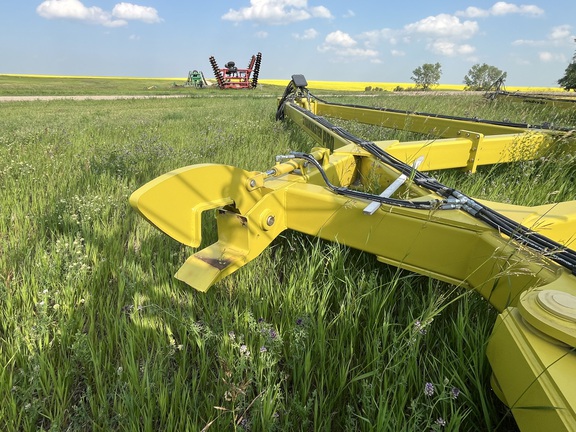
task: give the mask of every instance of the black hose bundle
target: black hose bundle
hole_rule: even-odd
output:
[[[576,274],[576,252],[536,232],[477,202],[459,191],[441,184],[435,179],[417,170],[389,154],[372,142],[362,140],[340,127],[336,126],[327,120],[308,111],[293,102],[292,107],[339,136],[359,146],[383,163],[393,168],[402,174],[412,178],[415,184],[437,194],[444,199],[425,201],[415,201],[390,198],[334,185],[330,182],[324,170],[317,160],[311,155],[299,152],[292,153],[293,157],[303,159],[316,167],[322,176],[328,188],[335,193],[353,198],[379,202],[388,205],[423,210],[438,210],[459,209],[466,212],[519,243],[532,249],[546,256]],[[278,107],[276,119],[281,121],[284,117],[284,108],[286,104],[292,102],[295,97],[305,95],[327,103],[312,95],[305,87],[305,79],[301,76],[293,76],[284,93]],[[455,117],[436,115],[432,116],[460,120],[477,121],[515,127],[542,129],[550,129],[549,125],[543,125],[539,126]],[[355,105],[331,104],[350,107],[361,107]],[[369,107],[361,108],[374,109]]]

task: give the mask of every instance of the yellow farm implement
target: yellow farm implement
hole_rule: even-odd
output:
[[[506,91],[504,84],[504,78],[500,77],[497,81],[493,83],[490,90],[485,93],[485,98],[492,100],[498,99],[535,105],[546,105],[564,109],[572,109],[576,108],[576,97],[568,94],[564,95],[555,95],[543,93],[534,93],[516,92]]]
[[[187,246],[198,247],[201,242],[201,213],[216,208],[218,241],[190,256],[175,276],[201,292],[257,257],[282,231],[290,229],[333,241],[376,255],[379,261],[477,291],[500,312],[487,351],[493,372],[492,385],[499,398],[509,406],[521,431],[576,431],[576,251],[576,201],[528,207],[475,199],[432,178],[424,172],[458,167],[471,172],[483,165],[538,158],[547,153],[566,132],[534,126],[330,103],[312,96],[302,75],[294,75],[278,105],[277,119],[289,119],[301,127],[319,144],[310,153],[294,152],[278,156],[276,164],[263,173],[224,165],[206,164],[185,167],[156,178],[133,193],[129,203],[155,227]],[[401,142],[362,140],[326,119],[335,118],[432,135],[434,140]]]

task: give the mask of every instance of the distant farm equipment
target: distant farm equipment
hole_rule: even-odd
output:
[[[192,86],[196,88],[201,88],[209,86],[204,76],[202,71],[200,71],[194,70],[189,72],[188,78],[186,84],[188,86]]]
[[[561,108],[576,108],[576,97],[570,96],[560,96],[548,94],[534,93],[512,92],[506,90],[504,84],[505,76],[503,75],[491,85],[490,89],[484,95],[487,99],[492,100],[505,98],[510,101],[520,102],[524,103],[540,105],[549,105]]]
[[[259,71],[261,63],[262,54],[260,52],[256,55],[253,55],[247,68],[238,68],[234,61],[229,61],[224,68],[220,68],[212,55],[209,59],[214,72],[218,87],[221,89],[249,89],[256,88],[258,81]]]

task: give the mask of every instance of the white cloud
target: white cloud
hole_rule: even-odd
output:
[[[570,42],[574,39],[574,35],[571,32],[571,25],[559,25],[561,26],[553,27],[549,35],[548,39],[555,41],[566,41]]]
[[[311,40],[315,39],[318,35],[319,33],[315,29],[311,28],[304,31],[304,32],[300,34],[296,34],[296,33],[292,35],[295,39],[302,40]]]
[[[472,54],[476,49],[470,45],[466,44],[460,45],[453,42],[443,41],[434,41],[428,46],[432,51],[438,54],[450,57],[458,55],[467,55]]]
[[[269,36],[268,32],[264,31],[259,31],[255,34],[257,38],[261,39],[265,39]]]
[[[484,10],[476,7],[469,7],[464,11],[460,11],[456,13],[457,16],[461,16],[471,18],[477,18],[486,17],[490,15],[490,13],[488,10]]]
[[[160,22],[156,9],[127,3],[120,3],[115,6],[112,12],[108,12],[96,6],[88,7],[83,4],[80,0],[45,0],[36,8],[36,12],[42,17],[48,19],[68,19],[82,21],[93,24],[101,25],[109,27],[118,27],[127,25],[129,20],[139,20],[147,23]]]
[[[235,22],[246,21],[253,21],[276,25],[284,24],[316,18],[332,18],[330,11],[325,6],[308,7],[307,0],[250,0],[250,6],[236,10],[231,8],[221,19]]]
[[[409,45],[416,42],[425,43],[428,49],[437,54],[447,56],[454,56],[459,55],[468,56],[476,50],[472,45],[463,43],[463,41],[470,39],[479,32],[479,26],[476,21],[468,20],[463,21],[454,15],[444,14],[430,16],[419,21],[405,25],[402,29],[395,30],[386,28],[362,33],[358,38],[363,40],[366,48],[376,50],[383,42],[396,47],[403,44]],[[404,51],[397,48],[390,52],[394,56],[404,55]]]
[[[565,54],[561,52],[554,52],[553,49],[563,49],[566,47],[571,46],[573,41],[576,36],[571,32],[571,25],[561,25],[552,28],[545,39],[537,40],[515,40],[512,45],[519,46],[537,47],[543,50],[537,53],[540,62],[547,63],[567,63],[568,60]]]
[[[347,10],[345,14],[344,13],[343,18],[351,18],[355,17],[355,12],[351,10]]]
[[[134,20],[141,21],[147,23],[156,23],[162,21],[158,15],[158,13],[156,9],[152,7],[142,6],[124,2],[117,4],[113,7],[112,15],[117,18],[127,20]]]
[[[350,35],[339,30],[326,35],[325,44],[332,46],[337,46],[346,48],[350,48],[356,45],[357,43]]]
[[[406,25],[404,29],[409,33],[425,34],[434,37],[468,39],[478,32],[479,28],[477,22],[473,21],[466,21],[462,22],[458,17],[447,14],[441,14],[436,16],[431,16],[414,23]]]
[[[318,49],[320,52],[332,54],[332,61],[337,62],[348,62],[368,59],[372,61],[376,61],[379,53],[375,50],[357,47],[358,42],[348,34],[339,30],[327,35],[324,42]]]
[[[512,42],[512,45],[517,46],[525,45],[530,46],[541,46],[545,45],[545,41],[541,40],[540,41],[532,40],[520,39]]]
[[[516,14],[536,17],[544,14],[544,10],[535,5],[518,5],[501,1],[494,4],[488,9],[482,9],[475,7],[468,7],[466,10],[457,12],[456,15],[471,18],[476,18],[492,16],[500,16],[512,14]]]
[[[491,14],[495,15],[499,15],[518,14],[532,16],[539,16],[544,14],[544,11],[536,5],[519,5],[503,2],[496,2],[490,9]]]
[[[539,60],[546,63],[553,62],[557,62],[566,63],[567,60],[565,56],[562,54],[553,53],[544,51],[545,52],[539,52],[538,54]]]
[[[320,6],[316,7],[311,7],[310,11],[313,17],[318,18],[324,18],[328,19],[333,18],[331,12],[330,14],[330,10],[323,6]]]
[[[440,14],[436,16],[430,16],[414,23],[409,24],[404,27],[404,40],[409,42],[410,38],[426,37],[427,41],[427,46],[430,51],[440,55],[450,57],[458,55],[467,56],[474,52],[475,48],[468,44],[463,44],[462,41],[470,39],[480,30],[477,22],[468,20],[462,22],[457,16],[446,14]]]
[[[345,53],[350,56],[354,54],[377,59],[383,44],[387,44],[395,47],[388,52],[393,56],[404,56],[406,50],[405,46],[417,43],[425,46],[429,51],[438,55],[449,57],[461,56],[469,61],[477,60],[476,47],[470,41],[480,33],[480,27],[476,18],[482,18],[490,16],[513,14],[532,16],[538,16],[545,12],[535,5],[518,5],[501,1],[493,3],[489,9],[483,9],[476,7],[470,7],[453,15],[444,13],[427,17],[397,29],[384,28],[384,29],[367,31],[357,36],[362,46],[348,34],[341,31],[331,33],[318,49],[323,52],[331,52],[339,55]],[[561,26],[552,30],[549,40],[565,40],[570,37],[570,29],[565,26]],[[518,45],[528,41],[517,41]]]
[[[516,40],[511,44],[519,46],[517,45],[536,46],[534,47],[543,46],[566,46],[571,45],[573,41],[576,37],[571,31],[571,25],[561,25],[559,26],[553,27],[545,39],[541,40],[528,40],[524,39]]]
[[[398,42],[397,37],[400,32],[385,28],[383,29],[370,31],[362,33],[359,38],[364,40],[366,47],[371,48],[376,48],[383,41],[387,42],[392,45],[396,45]]]
[[[128,21],[114,19],[111,14],[98,7],[86,7],[80,0],[45,0],[36,8],[36,12],[42,17],[48,19],[69,19],[83,21],[94,24],[102,25],[110,27],[117,27],[126,25]]]

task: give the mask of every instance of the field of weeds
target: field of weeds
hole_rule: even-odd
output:
[[[215,430],[314,431],[515,430],[509,411],[490,389],[490,368],[484,351],[496,314],[481,297],[440,282],[378,263],[373,256],[291,231],[281,235],[261,256],[205,293],[197,293],[172,277],[192,251],[153,229],[130,208],[127,197],[142,184],[170,170],[187,165],[208,162],[230,164],[250,170],[264,170],[273,165],[274,156],[292,150],[308,151],[313,143],[292,125],[275,121],[276,98],[283,91],[274,87],[260,91],[193,92],[187,98],[144,100],[13,102],[0,104],[0,394],[0,431]],[[437,173],[443,182],[482,198],[528,204],[575,199],[573,156],[553,154],[541,160],[480,169],[474,176],[456,170]],[[530,106],[490,102],[479,96],[406,96],[383,94],[357,102],[394,108],[535,123],[575,124],[573,114]],[[402,131],[385,131],[385,139],[403,139]],[[216,240],[214,226],[204,234],[206,244]],[[354,134],[374,134],[373,130],[357,129]],[[55,86],[55,95],[72,90]],[[349,94],[338,101],[359,101]]]

